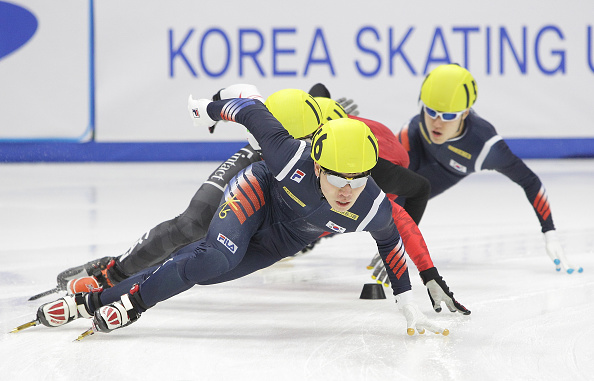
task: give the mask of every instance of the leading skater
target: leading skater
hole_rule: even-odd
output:
[[[368,231],[375,240],[381,257],[388,270],[394,296],[407,324],[407,333],[430,331],[447,335],[449,331],[430,321],[413,302],[404,246],[393,220],[390,201],[369,176],[369,171],[376,165],[378,158],[377,140],[363,122],[347,119],[332,120],[316,131],[311,144],[293,139],[262,103],[251,99],[212,100],[190,101],[195,126],[202,128],[211,127],[218,120],[230,120],[245,125],[257,140],[267,161],[252,164],[231,180],[224,197],[204,239],[182,248],[160,267],[139,273],[104,291],[75,294],[41,306],[37,316],[45,326],[58,326],[80,317],[93,318],[92,332],[108,332],[126,326],[135,321],[149,308],[196,285],[214,284],[240,278],[298,252],[324,232],[341,233]]]
[[[208,226],[217,208],[227,182],[243,168],[261,158],[257,141],[251,137],[250,144],[242,149],[218,168],[200,188],[193,197],[188,208],[180,216],[160,224],[150,230],[122,256],[114,258],[108,257],[92,261],[85,265],[66,270],[58,275],[58,284],[72,294],[89,291],[87,286],[108,288],[141,271],[164,262],[177,250],[204,237]],[[366,123],[378,140],[379,154],[378,162],[371,172],[371,176],[391,200],[397,195],[406,197],[405,209],[393,203],[393,218],[405,245],[407,252],[418,270],[421,278],[427,289],[433,308],[439,312],[443,301],[452,312],[458,311],[465,314],[471,314],[469,310],[457,301],[434,265],[422,235],[416,225],[422,216],[429,194],[429,182],[408,169],[408,154],[388,128],[376,121],[349,116]],[[265,102],[254,85],[233,85],[217,93],[212,99],[244,97],[258,100],[264,103],[273,115],[294,138],[311,141],[311,136],[320,124],[336,118],[346,118],[348,114],[339,103],[329,98],[321,97],[313,98],[302,90],[283,89],[269,96]],[[320,83],[310,89],[310,94],[330,96],[328,90]],[[378,282],[389,286],[385,270],[382,266],[374,276]],[[312,242],[303,251],[312,248]]]

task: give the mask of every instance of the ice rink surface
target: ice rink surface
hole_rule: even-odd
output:
[[[406,336],[406,324],[389,291],[387,300],[360,300],[362,284],[372,282],[367,266],[376,249],[368,233],[348,234],[321,241],[311,253],[277,264],[245,278],[222,285],[196,287],[150,309],[132,326],[107,334],[96,334],[80,342],[72,341],[91,324],[83,318],[61,328],[34,327],[16,334],[7,333],[13,328],[34,318],[38,306],[57,298],[57,294],[30,303],[29,296],[54,287],[58,272],[102,256],[121,254],[149,228],[182,212],[215,163],[40,164],[0,164],[0,379],[9,380],[395,380],[594,380],[594,160],[527,160],[527,164],[541,177],[548,191],[556,226],[569,259],[584,268],[583,274],[559,274],[546,254],[539,223],[521,188],[496,172],[475,173],[452,189],[430,201],[420,226],[437,267],[460,302],[472,310],[471,316],[433,311],[415,266],[409,261],[414,295],[423,312],[451,330],[448,337],[432,334]]]

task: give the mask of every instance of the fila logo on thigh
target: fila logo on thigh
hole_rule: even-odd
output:
[[[224,234],[219,233],[217,239],[217,241],[221,243],[230,251],[234,254],[236,253],[237,249],[237,247],[230,239],[223,235]]]

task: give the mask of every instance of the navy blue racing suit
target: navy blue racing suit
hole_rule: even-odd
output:
[[[283,258],[294,255],[325,232],[342,233],[368,231],[374,239],[388,271],[394,296],[411,289],[403,244],[393,220],[391,202],[371,178],[348,212],[338,212],[325,200],[314,172],[314,162],[310,155],[311,145],[303,141],[294,140],[261,102],[243,98],[211,102],[206,110],[213,120],[231,120],[246,126],[259,142],[266,161],[252,164],[231,180],[204,239],[190,244],[174,253],[172,257],[162,265],[137,274],[101,293],[101,303],[105,305],[117,300],[138,282],[141,299],[148,307],[199,284],[213,284],[236,279],[273,264]]]
[[[449,140],[442,144],[435,144],[431,142],[424,120],[424,111],[412,118],[409,124],[401,130],[398,136],[401,143],[409,153],[410,162],[409,169],[427,178],[431,184],[431,198],[438,195],[451,187],[470,174],[482,170],[495,170],[501,173],[522,187],[540,222],[543,233],[555,229],[545,188],[538,176],[519,158],[510,150],[508,146],[492,125],[472,110],[464,121],[464,130],[461,136]]]

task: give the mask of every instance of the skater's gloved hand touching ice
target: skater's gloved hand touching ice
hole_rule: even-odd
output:
[[[449,330],[430,320],[421,312],[417,305],[413,302],[411,292],[411,290],[403,293],[396,295],[396,301],[397,305],[407,321],[407,335],[413,336],[416,330],[419,334],[424,334],[426,329],[437,334],[441,334],[445,336],[449,335]]]
[[[472,312],[455,300],[453,293],[449,289],[445,281],[439,274],[435,267],[430,268],[420,272],[420,276],[427,289],[428,294],[433,306],[434,310],[439,313],[442,309],[441,304],[443,301],[451,312],[459,312],[465,315],[469,315]]]
[[[562,246],[558,238],[556,230],[550,230],[544,233],[545,244],[547,253],[556,266],[556,270],[559,271],[563,270],[569,274],[576,272],[581,273],[583,272],[583,268],[574,266],[566,257]]]
[[[440,275],[435,267],[419,272],[424,285],[427,287],[427,291],[432,304],[433,309],[437,312],[441,312],[442,309],[441,304],[443,301],[451,312],[459,312],[468,315],[472,312],[454,299],[454,294],[450,291],[448,286]],[[379,253],[377,252],[366,269],[373,270],[372,279],[374,279],[379,283],[383,283],[387,288],[390,284],[390,281]]]

